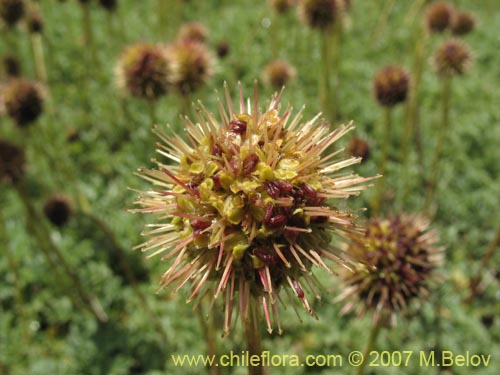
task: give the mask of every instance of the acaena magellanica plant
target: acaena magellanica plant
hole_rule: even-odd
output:
[[[345,314],[354,310],[359,316],[369,312],[373,313],[373,327],[365,351],[366,357],[374,349],[377,336],[383,326],[391,322],[395,323],[398,314],[405,312],[411,304],[421,304],[429,294],[429,290],[439,281],[437,271],[443,260],[443,247],[439,246],[437,232],[429,229],[429,222],[419,215],[400,215],[389,217],[374,217],[366,222],[364,235],[353,240],[347,252],[359,261],[349,270],[343,270],[341,276],[344,281],[343,290],[335,300],[345,304],[340,314]],[[363,374],[366,361],[357,370],[358,375]]]
[[[0,0],[0,17],[6,26],[10,28],[14,27],[23,17],[25,15],[26,7],[24,0]]]
[[[381,148],[382,152],[379,161],[379,171],[383,176],[386,171],[386,167],[391,140],[393,111],[396,106],[406,101],[410,84],[410,74],[402,67],[390,65],[383,68],[377,72],[373,80],[373,93],[377,103],[384,109],[384,120],[382,136],[379,137],[382,143]],[[374,213],[379,213],[383,199],[382,195],[384,190],[383,185],[383,181],[379,181],[378,185],[377,194],[373,204]]]
[[[228,334],[234,317],[239,316],[246,335],[249,351],[259,351],[261,325],[264,318],[269,333],[276,327],[281,334],[280,304],[288,305],[298,313],[296,306],[302,306],[308,314],[315,316],[310,298],[319,298],[319,284],[313,273],[315,268],[323,268],[333,273],[331,264],[346,266],[350,261],[337,245],[359,232],[353,211],[338,208],[339,201],[359,194],[371,179],[344,172],[345,168],[360,162],[358,157],[341,158],[339,149],[332,153],[324,153],[354,127],[343,125],[332,131],[327,122],[319,119],[319,115],[308,121],[302,121],[302,111],[293,117],[291,108],[280,109],[281,94],[275,94],[264,111],[260,111],[256,87],[252,99],[244,99],[241,88],[238,104],[234,104],[226,86],[226,106],[218,99],[219,119],[202,105],[196,123],[184,116],[184,125],[189,141],[184,140],[172,130],[153,129],[161,141],[157,151],[163,160],[156,160],[154,169],[140,168],[137,174],[152,184],[150,189],[140,192],[135,203],[140,207],[130,211],[157,216],[153,223],[147,225],[143,233],[150,238],[135,248],[169,262],[161,281],[161,289],[168,288],[175,292],[186,286],[189,290],[187,300],[197,306],[206,295],[212,299],[211,306],[221,301],[225,313],[223,333]]]
[[[437,183],[439,172],[439,162],[441,158],[447,135],[450,122],[451,99],[452,91],[452,83],[454,78],[465,74],[472,62],[472,55],[469,47],[465,44],[455,39],[449,39],[440,44],[437,48],[432,58],[432,62],[434,69],[442,84],[441,98],[442,104],[441,120],[438,128],[438,132],[434,154],[430,170],[431,175],[427,185],[427,189],[425,203],[426,210],[430,211],[434,202],[434,197],[437,187]]]
[[[262,73],[263,81],[271,88],[275,91],[279,90],[289,82],[295,79],[296,75],[296,69],[287,61],[283,59],[278,59],[272,61],[265,66]]]
[[[7,114],[19,127],[24,128],[34,123],[39,117],[43,111],[44,96],[43,91],[40,86],[36,83],[23,78],[12,78],[1,90],[1,96],[2,104]]]
[[[464,36],[468,34],[473,31],[476,25],[476,21],[473,15],[469,12],[461,11],[456,13],[455,17],[454,17],[451,29],[453,34],[457,36]]]
[[[425,23],[429,32],[434,33],[442,33],[451,27],[453,20],[455,16],[455,10],[453,6],[448,3],[443,1],[439,1],[431,4],[426,8],[425,19]]]
[[[158,45],[146,44],[134,44],[134,45],[126,47],[122,53],[116,66],[116,73],[118,86],[126,93],[133,97],[143,99],[148,102],[150,110],[150,119],[153,124],[155,121],[155,105],[157,100],[168,93],[172,71],[171,65],[166,55],[164,47]]]
[[[332,124],[336,121],[337,111],[338,71],[332,72],[332,68],[337,70],[340,65],[341,52],[339,51],[342,26],[342,17],[344,17],[345,8],[345,4],[343,0],[300,0],[298,8],[299,15],[303,22],[312,29],[318,31],[320,35],[321,53],[321,63],[320,76],[318,77],[321,108],[325,116]]]

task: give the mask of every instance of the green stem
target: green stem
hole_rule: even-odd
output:
[[[71,267],[67,262],[61,251],[54,243],[50,237],[48,229],[45,227],[43,219],[32,203],[27,191],[26,187],[23,182],[16,184],[16,189],[20,198],[24,205],[27,216],[27,225],[32,234],[38,242],[40,248],[51,265],[55,272],[61,271],[64,276],[68,278],[72,285],[68,293],[69,297],[73,299],[76,305],[82,305],[72,298],[73,295],[70,291],[74,290],[83,303],[85,307],[91,311],[100,322],[107,322],[108,317],[102,306],[96,296],[87,292],[84,288],[79,276]]]
[[[148,105],[151,127],[155,125],[156,125],[157,120],[156,109],[156,101],[153,99],[148,99]]]
[[[480,266],[476,274],[471,280],[470,287],[470,291],[468,296],[465,301],[466,304],[470,304],[477,294],[479,289],[479,286],[482,280],[482,277],[485,272],[485,270],[499,244],[500,240],[500,224],[499,224],[492,239],[488,245],[487,249],[485,253],[482,258]]]
[[[392,107],[388,107],[384,109],[384,132],[382,138],[383,140],[381,157],[379,162],[378,173],[384,177],[378,182],[377,189],[377,193],[376,198],[374,202],[373,209],[374,214],[376,215],[380,213],[382,203],[383,199],[384,185],[387,161],[389,152],[389,148],[391,141],[392,115]]]
[[[373,35],[372,44],[378,44],[380,40],[380,38],[384,30],[388,23],[388,20],[395,4],[395,0],[386,0],[385,5],[380,16],[378,21],[377,26]]]
[[[434,201],[434,198],[437,186],[437,181],[439,174],[439,164],[444,146],[445,142],[447,139],[447,133],[449,125],[450,100],[451,98],[451,78],[446,78],[442,80],[442,115],[440,127],[434,155],[431,166],[431,176],[428,183],[425,203],[424,207],[428,214]]]
[[[42,36],[40,33],[31,33],[31,39],[34,61],[36,78],[41,82],[47,85],[47,74],[44,59]],[[48,89],[48,87],[45,88]]]
[[[262,354],[261,338],[260,319],[260,311],[258,307],[258,303],[256,297],[250,296],[248,303],[248,311],[245,323],[245,336],[247,344],[247,349],[249,357],[253,355],[261,356]],[[254,366],[248,365],[248,375],[263,375],[264,371],[262,364],[260,361],[258,366]]]
[[[368,359],[370,355],[370,352],[374,350],[377,338],[380,331],[382,327],[384,320],[380,317],[374,321],[366,346],[363,353],[363,358],[362,362],[360,366],[356,368],[356,375],[364,375],[364,370],[368,362]]]
[[[332,41],[332,29],[328,29],[321,32],[320,36],[321,40],[321,47],[322,69],[320,72],[319,85],[320,83],[320,91],[321,109],[325,117],[329,120],[331,125],[333,126],[335,121],[335,108],[336,104],[333,99],[331,93],[331,75]]]
[[[200,303],[196,310],[197,310],[199,320],[203,335],[205,339],[207,346],[207,353],[210,358],[216,358],[217,354],[216,335],[216,321],[215,314],[212,314],[211,317],[203,313],[202,303]],[[217,366],[211,366],[210,371],[212,375],[220,375],[220,368]]]

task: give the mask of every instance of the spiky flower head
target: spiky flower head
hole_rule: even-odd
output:
[[[12,80],[2,89],[2,98],[7,114],[15,121],[18,126],[23,127],[27,126],[35,122],[42,113],[43,109],[43,93],[39,86],[33,82],[20,77]]]
[[[43,23],[43,19],[40,13],[35,11],[32,11],[29,15],[27,22],[28,29],[30,33],[42,33],[44,25]]]
[[[325,30],[331,28],[334,24],[342,15],[342,11],[343,5],[340,0],[300,0],[299,7],[299,13],[304,23],[314,29]]]
[[[246,320],[249,298],[260,300],[269,331],[276,325],[281,332],[278,305],[283,291],[294,308],[300,303],[308,313],[313,314],[308,292],[319,298],[317,281],[311,272],[313,267],[321,267],[331,272],[329,261],[343,264],[347,262],[336,245],[357,230],[352,212],[338,207],[339,202],[364,190],[369,179],[342,172],[344,168],[359,162],[359,158],[335,159],[340,150],[323,154],[334,146],[336,141],[353,128],[349,125],[332,130],[325,122],[318,123],[319,115],[306,122],[301,121],[301,110],[293,119],[291,107],[280,112],[280,95],[274,95],[264,113],[258,109],[257,89],[252,101],[244,99],[241,89],[239,105],[235,107],[226,88],[227,109],[219,100],[219,119],[201,105],[199,123],[184,118],[188,141],[184,140],[171,129],[169,134],[156,127],[155,132],[162,140],[157,153],[176,164],[170,165],[158,160],[156,169],[139,169],[139,175],[153,184],[156,188],[140,193],[136,202],[141,208],[132,211],[158,215],[158,223],[148,225],[144,233],[152,238],[136,248],[149,253],[149,257],[161,254],[171,263],[161,280],[161,288],[171,287],[175,292],[190,281],[191,290],[188,300],[198,304],[204,296],[211,295],[215,301],[222,296],[225,309],[225,332],[229,331],[234,309],[238,306],[241,319]]]
[[[14,144],[13,144],[6,140],[0,138],[0,182],[5,183],[15,183],[23,177],[25,172],[25,155],[23,149]]]
[[[465,35],[469,33],[474,29],[475,25],[475,19],[473,15],[469,12],[457,12],[453,20],[452,27],[452,34],[459,36]]]
[[[276,90],[280,90],[283,86],[296,77],[296,71],[294,67],[289,63],[287,61],[282,59],[272,61],[264,67],[263,78],[267,85]]]
[[[455,10],[449,3],[445,2],[437,2],[428,6],[426,12],[425,16],[425,20],[428,30],[435,33],[440,33],[444,31],[451,26],[454,15]]]
[[[99,4],[106,10],[110,12],[112,12],[116,10],[117,6],[117,0],[99,0]]]
[[[442,248],[437,245],[438,238],[436,232],[428,230],[429,223],[421,217],[413,215],[400,215],[389,218],[373,218],[366,223],[364,236],[352,242],[348,252],[361,262],[354,266],[352,271],[343,272],[342,275],[347,286],[337,299],[347,301],[341,313],[346,313],[354,309],[361,315],[368,310],[374,311],[376,321],[382,315],[395,317],[396,313],[407,308],[411,302],[423,299],[428,293],[428,287],[436,278],[435,272],[442,260]]]
[[[23,0],[0,0],[0,17],[8,27],[12,27],[24,16],[25,12],[25,4]]]
[[[469,48],[463,43],[453,38],[442,43],[434,53],[433,60],[434,67],[437,73],[442,77],[447,78],[458,75],[462,75],[468,68],[471,64],[471,54]]]
[[[198,22],[188,22],[183,24],[180,29],[177,38],[184,41],[193,41],[203,43],[208,39],[209,33],[208,29],[202,23]]]
[[[191,40],[180,40],[171,44],[167,48],[167,55],[172,67],[172,82],[182,95],[189,95],[205,84],[212,77],[213,73],[214,59],[212,55],[204,44]]]
[[[296,1],[294,0],[269,0],[271,7],[279,14],[283,14],[287,12],[295,5]]]
[[[370,154],[370,147],[367,141],[357,137],[352,137],[349,143],[348,149],[348,153],[353,156],[362,158],[363,161],[365,161],[369,158]]]
[[[155,100],[167,93],[171,71],[170,65],[163,48],[159,46],[147,44],[136,44],[126,48],[123,52],[119,60],[116,70],[119,85],[132,96],[151,100]]]
[[[67,223],[71,215],[72,210],[72,206],[71,201],[66,195],[62,194],[54,194],[48,198],[43,207],[44,213],[48,220],[54,225],[58,227],[64,227]]]
[[[375,76],[373,82],[373,89],[375,98],[381,106],[388,107],[392,107],[406,100],[409,86],[410,77],[408,72],[400,66],[387,66],[380,70]]]

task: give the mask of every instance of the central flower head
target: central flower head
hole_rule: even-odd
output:
[[[335,237],[342,240],[357,230],[350,212],[338,209],[335,202],[358,193],[366,187],[368,179],[340,172],[343,168],[359,162],[360,158],[337,159],[338,152],[323,153],[353,127],[342,126],[332,132],[325,122],[318,123],[319,115],[307,122],[301,122],[301,110],[292,120],[290,107],[279,113],[280,94],[273,96],[266,111],[258,111],[256,90],[252,103],[245,101],[240,89],[240,104],[235,108],[226,87],[227,109],[219,100],[220,120],[202,106],[197,124],[185,118],[187,140],[159,129],[154,132],[162,139],[157,152],[177,165],[168,165],[156,160],[158,168],[153,170],[139,169],[139,175],[157,185],[157,189],[140,193],[137,204],[141,206],[136,212],[161,214],[160,223],[150,225],[144,234],[154,236],[138,247],[155,255],[166,253],[163,258],[171,260],[171,266],[163,276],[162,287],[172,286],[175,292],[189,281],[193,287],[188,302],[210,294],[216,299],[223,294],[225,301],[225,331],[229,329],[237,295],[241,318],[245,320],[249,298],[260,298],[269,332],[272,328],[271,316],[281,332],[278,313],[278,301],[283,301],[279,295],[283,289],[291,301],[299,301],[309,313],[313,314],[306,290],[319,298],[317,281],[310,271],[313,266],[322,267],[331,272],[328,261],[344,264],[348,261],[332,242]]]

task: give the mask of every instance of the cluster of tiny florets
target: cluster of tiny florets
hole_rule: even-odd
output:
[[[58,227],[64,227],[67,223],[71,215],[72,210],[71,203],[70,199],[66,195],[62,194],[54,194],[47,199],[44,205],[43,210],[45,215],[50,222],[54,225]]]
[[[301,0],[299,4],[299,13],[303,21],[309,26],[314,29],[325,30],[331,28],[338,19],[342,16],[343,6],[340,0]]]
[[[171,81],[181,95],[189,95],[205,84],[211,78],[213,74],[214,58],[208,49],[205,44],[192,40],[179,40],[167,46],[166,51],[172,67],[172,76]]]
[[[35,122],[42,113],[43,109],[43,96],[42,91],[39,86],[35,83],[22,78],[11,79],[2,90],[2,98],[3,104],[8,115],[15,121],[17,125],[22,127],[27,126]]]
[[[375,76],[373,82],[373,87],[375,98],[381,106],[388,107],[392,107],[400,103],[405,101],[408,93],[410,78],[409,73],[403,68],[396,66],[387,66],[379,71]]]
[[[118,81],[121,87],[133,96],[146,99],[153,100],[157,99],[167,93],[169,82],[170,68],[168,59],[166,57],[164,49],[160,46],[147,44],[137,44],[128,47],[124,50],[117,66]]]
[[[227,111],[219,101],[220,120],[202,106],[197,124],[185,117],[185,126],[189,141],[184,141],[178,134],[155,130],[162,141],[158,150],[159,154],[177,164],[171,165],[158,161],[156,170],[140,169],[139,175],[154,184],[154,189],[140,193],[137,203],[141,208],[132,211],[158,215],[158,223],[148,225],[144,234],[152,237],[138,248],[170,260],[170,267],[162,277],[162,287],[169,287],[176,291],[189,282],[191,290],[188,300],[197,303],[208,294],[216,300],[222,295],[225,309],[225,332],[229,331],[235,307],[239,308],[239,316],[245,321],[250,297],[260,299],[269,332],[275,324],[281,332],[278,305],[283,291],[292,305],[301,304],[309,314],[313,314],[308,292],[320,299],[318,282],[311,272],[314,267],[321,267],[331,272],[329,261],[344,264],[348,262],[333,241],[341,242],[357,231],[352,212],[337,208],[337,201],[357,194],[366,187],[368,179],[339,172],[343,168],[359,162],[359,158],[334,159],[324,151],[331,150],[336,141],[350,130],[351,126],[342,126],[332,131],[326,123],[317,123],[317,117],[303,124],[300,113],[292,119],[290,107],[280,114],[278,95],[272,98],[268,108],[263,113],[258,109],[257,92],[251,104],[241,94],[238,106],[234,106],[226,89]]]
[[[25,12],[25,5],[24,0],[0,0],[0,17],[8,27],[12,27],[24,16]]]
[[[42,33],[44,25],[43,23],[43,19],[40,13],[34,11],[29,14],[27,21],[27,23],[28,29],[30,33]]]
[[[368,221],[365,227],[364,236],[354,241],[348,252],[360,262],[354,266],[353,270],[344,272],[343,276],[347,287],[337,300],[347,300],[343,313],[356,309],[359,315],[370,309],[375,312],[375,319],[379,318],[381,314],[388,316],[405,309],[412,301],[422,299],[428,294],[429,283],[436,278],[435,272],[442,260],[442,248],[437,246],[437,236],[435,232],[428,230],[428,223],[422,217],[401,215],[391,218],[374,218]]]
[[[296,75],[296,69],[289,63],[286,60],[280,59],[271,62],[264,67],[263,76],[264,81],[267,85],[276,90],[280,89],[291,80],[295,79]]]
[[[451,5],[446,2],[437,2],[430,5],[427,9],[425,17],[426,25],[430,32],[439,33],[443,32],[451,26],[454,17],[455,9]]]
[[[471,64],[471,52],[465,44],[457,40],[452,39],[442,43],[436,51],[433,57],[434,68],[441,77],[450,77],[463,74]]]
[[[200,22],[189,22],[182,25],[177,36],[178,40],[187,41],[193,41],[203,43],[208,39],[209,33],[208,29]]]
[[[370,155],[370,147],[367,141],[364,140],[358,137],[352,137],[350,141],[347,149],[349,154],[355,157],[359,157],[362,158],[363,162],[369,159]]]
[[[457,12],[454,18],[452,25],[452,32],[454,35],[461,36],[468,34],[474,29],[476,21],[473,15],[469,12]]]

